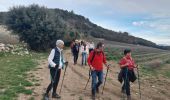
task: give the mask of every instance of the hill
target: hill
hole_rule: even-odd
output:
[[[65,31],[65,33],[69,33],[69,34],[73,33],[77,35],[76,36],[75,38],[89,38],[87,37],[92,36],[98,38],[103,38],[107,40],[115,41],[120,42],[131,44],[141,45],[146,46],[163,49],[170,50],[170,46],[160,46],[150,41],[140,38],[131,35],[127,32],[118,32],[111,30],[106,29],[93,23],[87,18],[83,17],[85,16],[75,14],[73,11],[69,11],[56,8],[57,9],[48,9],[47,7],[48,12],[51,13],[52,13],[52,20],[56,21],[56,19],[58,20],[59,18],[59,21],[55,22],[56,23],[61,22],[63,26],[64,25],[66,26],[62,27]],[[5,23],[6,17],[7,19],[8,12],[1,12],[0,15],[0,24],[4,25]],[[70,39],[65,39],[68,40],[72,40]]]

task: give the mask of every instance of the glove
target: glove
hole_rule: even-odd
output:
[[[68,61],[67,61],[63,64],[68,65]]]
[[[57,69],[59,65],[57,63],[56,66],[53,68]]]
[[[106,64],[106,67],[109,68],[110,68],[110,64]]]

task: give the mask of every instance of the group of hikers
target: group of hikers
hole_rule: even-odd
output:
[[[94,43],[92,41],[90,42],[82,41],[74,40],[72,41],[70,46],[73,57],[74,64],[77,64],[77,61],[80,53],[82,57],[82,63],[81,63],[83,67],[83,65],[87,65],[87,56],[95,47]]]
[[[103,65],[105,65],[108,70],[110,67],[106,60],[106,56],[104,52],[104,43],[101,42],[97,43],[96,48],[95,47],[93,42],[87,43],[89,42],[82,42],[84,41],[78,42],[80,41],[76,40],[71,43],[71,51],[73,55],[74,60],[73,61],[75,66],[77,64],[77,60],[79,55],[79,51],[81,52],[82,58],[82,65],[86,65],[86,61],[87,62],[90,70],[90,77],[92,77],[91,91],[92,95],[92,100],[95,100],[96,96],[96,93],[99,93],[99,88],[100,86],[103,82],[104,81],[103,76],[103,69],[104,69]],[[64,69],[66,70],[68,63],[68,61],[65,61],[63,56],[63,52],[64,42],[61,40],[57,40],[56,43],[56,47],[52,49],[50,54],[48,58],[50,72],[51,78],[51,82],[48,86],[46,92],[44,96],[45,100],[49,100],[49,93],[51,89],[53,89],[52,94],[52,98],[61,98],[57,92],[56,90],[60,79],[61,69]],[[119,74],[118,77],[119,82],[123,84],[121,88],[121,90],[122,94],[126,94],[127,96],[127,100],[131,100],[130,86],[130,82],[134,82],[137,78],[134,72],[134,68],[137,68],[137,66],[132,58],[130,49],[125,49],[124,51],[124,55],[120,61],[119,60],[120,69],[121,69]],[[65,68],[64,67],[64,65],[66,65]]]

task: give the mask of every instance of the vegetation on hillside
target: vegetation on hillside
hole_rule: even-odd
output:
[[[5,13],[6,12],[2,12],[0,16],[0,23],[2,24],[6,24],[10,30],[12,30],[17,34],[20,36],[20,40],[24,41],[29,44],[32,49],[35,50],[44,50],[47,48],[51,47],[58,38],[64,39],[67,42],[71,41],[74,38],[86,37],[91,36],[99,38],[103,38],[108,40],[122,42],[139,45],[149,46],[152,47],[164,49],[170,49],[170,47],[163,46],[159,46],[152,42],[141,38],[139,38],[132,36],[127,32],[116,32],[111,30],[105,29],[89,21],[89,19],[83,16],[75,14],[73,11],[70,11],[58,9],[50,9],[36,5],[35,6],[34,4],[27,7],[23,6],[18,6],[11,8],[9,12]],[[3,21],[6,20],[5,22]]]

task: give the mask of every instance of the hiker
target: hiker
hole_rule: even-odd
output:
[[[82,56],[82,66],[85,65],[87,65],[87,59],[88,51],[88,47],[85,42],[83,42],[80,48],[80,49]]]
[[[73,47],[75,43],[75,39],[73,39],[70,45],[72,56],[73,54]]]
[[[122,83],[123,81],[123,84],[121,92],[127,95],[127,100],[131,100],[130,86],[130,82],[134,82],[136,80],[136,76],[134,72],[134,68],[136,68],[135,62],[134,61],[131,56],[131,50],[129,49],[125,49],[124,52],[124,56],[120,61],[119,63],[121,70],[119,74],[119,78],[118,76],[120,82]]]
[[[58,84],[60,79],[61,70],[64,66],[64,64],[68,64],[68,62],[64,61],[63,55],[62,51],[64,46],[64,42],[61,40],[57,40],[56,42],[56,46],[55,48],[51,50],[51,52],[48,58],[49,67],[50,71],[51,78],[51,82],[48,86],[45,94],[45,98],[47,99],[44,100],[48,100],[47,98],[49,98],[49,95],[48,95],[51,89],[53,88],[52,97],[53,98],[60,98],[62,97],[58,95],[56,91],[57,89]]]
[[[88,43],[89,47],[89,54],[95,47],[95,46],[93,42],[91,40],[89,44]]]
[[[73,51],[74,61],[74,65],[77,64],[78,57],[79,53],[79,46],[80,48],[79,44],[80,45],[78,41],[79,40],[76,40],[74,46],[73,47]]]
[[[99,92],[99,86],[102,84],[103,80],[103,64],[104,64],[108,67],[106,63],[106,58],[103,50],[104,48],[104,44],[100,42],[97,44],[96,50],[95,48],[94,50],[90,52],[88,59],[88,64],[91,70],[92,82],[92,99],[94,100],[95,98],[96,91],[98,94]],[[97,76],[98,78],[98,83],[97,80]]]

